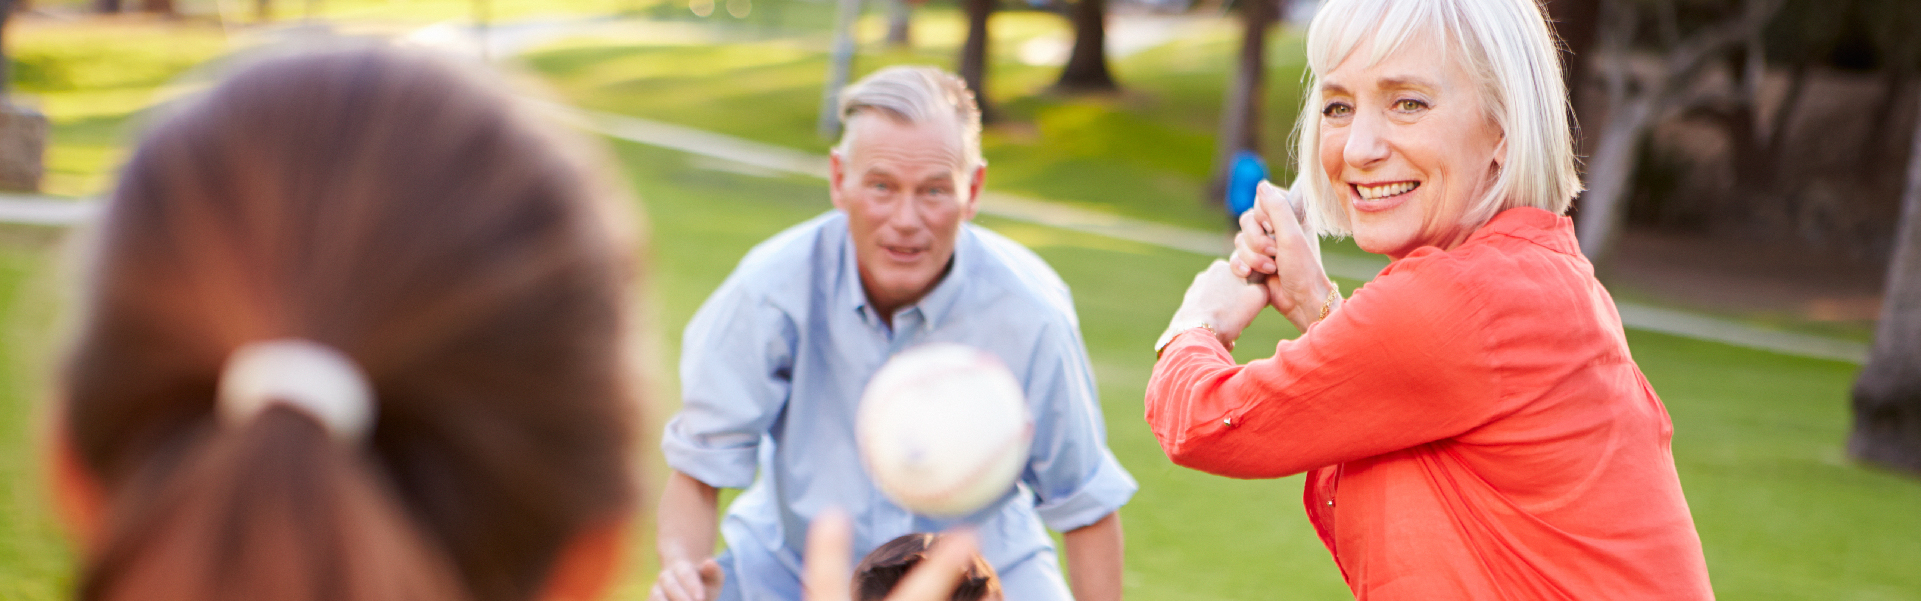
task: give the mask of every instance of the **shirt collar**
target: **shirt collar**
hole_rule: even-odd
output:
[[[1470,237],[1479,238],[1498,235],[1525,240],[1563,254],[1580,255],[1579,245],[1575,237],[1573,224],[1570,218],[1533,207],[1518,207],[1502,211]]]
[[[955,250],[947,272],[934,287],[918,301],[897,310],[896,314],[914,310],[920,311],[927,328],[939,327],[953,311],[957,304],[971,265],[971,257],[980,251],[970,224],[963,224],[955,242]],[[846,298],[845,309],[857,312],[870,325],[879,323],[879,317],[871,307],[861,282],[856,250],[849,232],[841,241],[841,287]]]

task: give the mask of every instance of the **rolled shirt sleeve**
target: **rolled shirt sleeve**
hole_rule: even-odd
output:
[[[1026,381],[1028,399],[1035,416],[1035,433],[1030,458],[1021,478],[1037,496],[1036,511],[1046,526],[1062,533],[1089,525],[1121,508],[1139,488],[1136,482],[1119,463],[1106,444],[1105,428],[1091,369],[1076,328],[1055,321],[1040,331]]]
[[[683,407],[665,428],[661,444],[668,467],[719,488],[744,488],[752,483],[756,474],[759,444],[789,398],[798,332],[791,316],[766,297],[753,294],[731,278],[697,310],[684,334],[680,373]]]

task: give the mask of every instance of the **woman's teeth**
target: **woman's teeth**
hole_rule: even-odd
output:
[[[1372,200],[1401,194],[1411,191],[1419,186],[1419,182],[1399,182],[1374,186],[1354,186],[1363,200]]]

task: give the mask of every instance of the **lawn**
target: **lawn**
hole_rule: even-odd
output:
[[[1674,417],[1674,457],[1702,538],[1717,592],[1724,599],[1913,599],[1921,595],[1921,482],[1851,465],[1842,454],[1853,365],[1789,357],[1631,330],[1634,354]],[[1140,398],[1152,363],[1151,342],[1207,257],[1013,221],[984,218],[979,222],[1034,248],[1071,284],[1100,386],[1112,448],[1143,486],[1123,514],[1129,542],[1125,582],[1130,599],[1334,599],[1348,595],[1299,508],[1300,478],[1243,482],[1204,475],[1167,463],[1140,418]],[[1132,91],[1109,99],[1061,98],[1046,92],[1052,70],[1013,61],[1014,41],[997,46],[992,90],[1009,121],[987,133],[992,187],[1195,228],[1219,226],[1220,218],[1194,201],[1212,151],[1209,129],[1234,39],[1223,28],[1115,61],[1116,74]],[[790,11],[774,31],[797,31],[722,45],[586,40],[556,45],[528,59],[563,95],[588,107],[701,126],[800,148],[823,148],[811,131],[824,64],[818,30]],[[673,375],[681,326],[749,246],[776,231],[829,208],[820,180],[762,176],[715,161],[622,142],[612,150],[649,215],[651,265],[642,310],[650,318],[654,382],[652,424],[659,425],[678,403]],[[37,467],[34,406],[46,396],[64,299],[64,236],[56,230],[0,227],[0,599],[53,599],[67,596],[70,555],[51,519]],[[222,51],[220,30],[190,22],[175,24],[56,25],[12,32],[22,63],[39,51],[41,73],[69,73],[64,77],[16,75],[24,91],[32,80],[55,123],[55,153],[67,167],[62,191],[79,195],[103,190],[128,132],[164,81]],[[858,69],[911,61],[951,64],[953,12],[935,5],[922,15],[922,47],[864,54]],[[1288,36],[1276,43],[1271,105],[1291,112],[1299,40]],[[617,598],[641,599],[653,573],[651,541],[642,531]],[[1051,14],[1009,13],[996,19],[1011,40],[1057,33],[1063,25]],[[1236,354],[1252,360],[1292,331],[1270,314],[1247,335]],[[103,60],[114,51],[148,57],[109,68]],[[1270,145],[1285,140],[1286,118],[1270,119]]]

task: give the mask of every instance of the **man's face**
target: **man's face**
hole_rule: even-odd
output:
[[[849,118],[845,152],[832,155],[831,192],[833,204],[847,215],[861,280],[870,304],[886,319],[895,310],[916,301],[939,282],[952,256],[961,225],[975,214],[977,193],[984,175],[984,166],[969,170],[958,122],[944,118],[908,125],[883,114],[861,113]]]

